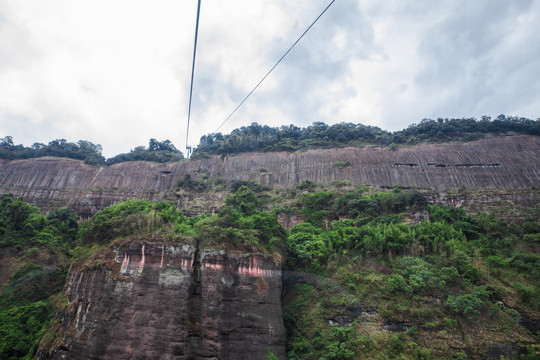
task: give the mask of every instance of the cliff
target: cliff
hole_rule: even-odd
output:
[[[129,162],[101,168],[92,167],[75,160],[52,158],[43,158],[0,163],[0,193],[12,193],[45,210],[68,205],[85,218],[97,211],[118,201],[136,198],[175,201],[179,206],[183,199],[173,193],[178,181],[189,173],[194,179],[204,174],[210,178],[220,177],[229,182],[236,179],[257,181],[263,184],[293,187],[306,180],[324,183],[346,180],[354,184],[390,187],[399,184],[441,192],[461,187],[472,189],[489,187],[495,189],[522,189],[540,184],[540,137],[530,136],[494,137],[466,143],[426,144],[395,150],[375,147],[332,149],[321,149],[292,153],[245,153],[228,157],[213,156],[207,159],[166,164],[139,162]]]
[[[266,359],[269,349],[280,358],[285,358],[285,336],[281,308],[281,267],[271,256],[265,255],[207,251],[189,245],[132,240],[120,248],[116,248],[98,262],[73,265],[66,284],[65,294],[67,303],[64,310],[57,313],[58,330],[56,348],[51,354],[42,351],[39,358],[102,359]]]
[[[289,288],[282,299],[282,274],[280,261],[252,250],[211,250],[202,246],[165,240],[159,234],[153,237],[116,239],[112,246],[81,249],[70,270],[62,298],[56,302],[55,319],[49,333],[44,335],[38,356],[42,359],[128,359],[137,358],[190,359],[267,359],[269,349],[281,359],[285,358],[285,320],[299,329],[298,349],[309,349],[317,338],[320,346],[346,335],[374,354],[390,341],[407,339],[426,348],[435,337],[438,342],[433,354],[447,357],[446,341],[455,355],[465,349],[476,355],[486,352],[486,345],[495,347],[509,340],[520,345],[532,343],[530,336],[514,322],[502,325],[515,304],[505,299],[519,296],[505,282],[505,297],[487,310],[501,315],[472,324],[449,325],[446,316],[455,316],[445,306],[446,293],[411,298],[410,294],[387,294],[385,283],[394,270],[388,263],[381,264],[350,249],[350,258],[338,253],[329,258],[325,282],[309,274],[285,273],[285,283]],[[220,207],[229,191],[203,193],[176,191],[176,184],[188,174],[195,179],[206,176],[210,179],[222,178],[226,182],[250,180],[277,187],[263,196],[278,198],[287,192],[292,199],[303,192],[283,191],[280,187],[292,188],[306,180],[323,183],[338,181],[381,187],[415,186],[458,206],[474,191],[479,210],[491,205],[508,215],[516,210],[511,202],[517,196],[530,207],[537,208],[540,182],[540,136],[492,137],[469,143],[429,144],[395,150],[375,147],[313,150],[293,153],[251,153],[166,164],[131,162],[98,168],[75,160],[48,158],[0,163],[0,193],[14,193],[45,211],[67,205],[85,218],[117,201],[132,199],[166,200],[191,211],[206,201]],[[477,258],[470,260],[473,275],[483,270],[487,280],[499,272],[479,263]],[[390,337],[388,331],[413,329],[420,334],[416,339],[414,332]],[[522,311],[524,319],[535,326],[538,316]],[[10,277],[15,270],[15,265],[5,269],[0,266],[0,275]],[[394,310],[391,296],[406,304]],[[464,295],[469,283],[451,296]],[[84,260],[80,251],[93,252]],[[515,337],[507,338],[511,324]],[[534,286],[525,281],[524,289]],[[409,351],[402,344],[399,351]]]

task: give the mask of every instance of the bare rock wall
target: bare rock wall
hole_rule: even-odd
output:
[[[234,254],[223,251],[215,252],[201,250],[189,245],[133,241],[117,252],[115,261],[120,267],[118,275],[108,268],[98,267],[87,269],[74,267],[68,277],[66,288],[68,307],[56,314],[61,321],[63,344],[50,355],[41,352],[40,359],[201,359],[267,359],[268,348],[281,358],[285,358],[285,332],[282,319],[281,300],[281,267],[271,256],[258,254]]]

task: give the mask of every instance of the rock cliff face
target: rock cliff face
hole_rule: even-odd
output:
[[[285,332],[282,319],[281,300],[281,267],[271,256],[265,255],[203,251],[189,245],[156,243],[134,240],[121,249],[117,249],[111,266],[74,269],[70,272],[65,290],[68,304],[64,312],[57,313],[57,318],[61,320],[62,345],[51,354],[40,353],[40,358],[63,359],[267,359],[268,348],[280,358],[285,358]]]
[[[88,166],[77,160],[45,158],[0,163],[0,193],[12,192],[45,210],[61,206],[69,206],[85,217],[117,201],[137,198],[142,199],[176,201],[178,205],[180,201],[173,192],[178,180],[188,173],[195,179],[202,173],[211,178],[220,177],[227,181],[236,179],[249,180],[253,179],[263,184],[293,187],[305,180],[326,183],[342,180],[346,180],[356,184],[390,187],[399,184],[429,189],[439,192],[464,186],[470,189],[490,187],[495,189],[522,188],[540,185],[540,136],[516,136],[512,137],[495,137],[467,143],[427,144],[394,151],[384,148],[364,148],[320,149],[294,153],[248,153],[227,157],[214,156],[208,159],[167,164],[132,162],[99,168]]]
[[[258,254],[243,254],[231,251],[212,251],[192,245],[134,239],[111,251],[107,259],[72,267],[65,287],[66,305],[56,315],[59,339],[53,353],[40,352],[40,359],[266,359],[268,348],[281,359],[285,358],[285,332],[281,307],[282,281],[281,265],[270,256]],[[194,179],[204,174],[210,178],[220,177],[229,182],[236,179],[257,181],[263,184],[293,187],[306,180],[325,183],[346,180],[354,184],[390,187],[399,184],[443,192],[465,186],[469,189],[498,189],[501,202],[506,200],[504,192],[511,189],[523,189],[540,185],[540,136],[493,137],[469,143],[431,144],[393,151],[382,148],[321,149],[294,153],[250,153],[169,164],[132,162],[97,168],[75,160],[52,158],[7,162],[0,161],[0,193],[12,193],[45,210],[68,205],[84,218],[118,201],[132,199],[167,200],[181,206],[182,199],[174,191],[178,181],[189,173]],[[336,324],[349,319],[345,318],[335,319]],[[537,204],[536,194],[529,201]]]

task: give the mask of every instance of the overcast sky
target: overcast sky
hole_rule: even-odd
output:
[[[315,121],[361,123],[395,131],[426,118],[513,115],[535,119],[540,117],[540,0],[337,0],[327,12],[243,106],[220,130],[223,134],[252,122],[273,126],[292,124],[304,127]],[[150,138],[169,139],[182,151],[185,147],[187,113],[197,0],[0,0],[0,137],[11,135],[16,144],[47,143],[54,139],[64,138],[69,141],[88,140],[103,146],[105,156],[109,157],[147,143]],[[327,5],[330,0],[202,0],[190,137],[190,144],[196,147],[201,135],[212,133]]]

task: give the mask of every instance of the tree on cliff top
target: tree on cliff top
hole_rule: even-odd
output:
[[[22,145],[15,145],[11,136],[0,138],[0,158],[8,160],[35,158],[48,156],[72,158],[72,159],[83,160],[86,164],[93,165],[101,165],[105,164],[105,159],[102,155],[102,146],[85,140],[81,140],[76,143],[66,141],[65,139],[56,139],[50,142],[46,145],[41,143],[35,143],[30,147],[25,147]]]
[[[348,123],[339,123],[330,126],[321,122],[315,122],[310,126],[302,128],[293,125],[277,127],[262,126],[256,123],[233,130],[230,134],[226,135],[219,133],[202,136],[199,145],[193,152],[191,159],[203,158],[212,155],[223,155],[257,151],[261,152],[284,151],[293,151],[301,149],[372,145],[386,146],[400,144],[416,144],[424,142],[468,141],[481,138],[487,135],[518,134],[540,135],[540,120],[533,120],[522,117],[499,115],[493,122],[490,117],[484,116],[479,120],[472,118],[450,119],[446,118],[430,119],[424,119],[418,124],[413,124],[405,129],[391,133],[377,127]]]
[[[92,165],[110,165],[122,162],[131,161],[149,161],[162,163],[169,162],[174,162],[184,159],[183,153],[174,146],[170,140],[158,141],[155,139],[150,139],[148,147],[140,146],[135,148],[128,153],[118,155],[112,158],[106,160],[102,153],[102,146],[85,140],[80,140],[75,143],[66,141],[65,139],[56,139],[50,142],[46,145],[41,143],[35,143],[30,147],[26,147],[22,145],[15,145],[11,136],[0,138],[0,159],[13,160],[35,158],[48,156],[69,158],[73,159],[82,160],[87,164]]]
[[[170,140],[158,141],[155,138],[150,139],[148,147],[140,146],[136,147],[128,153],[120,154],[112,158],[107,159],[106,164],[109,165],[130,161],[148,161],[161,163],[172,162],[176,162],[184,159],[183,153],[175,147]]]

